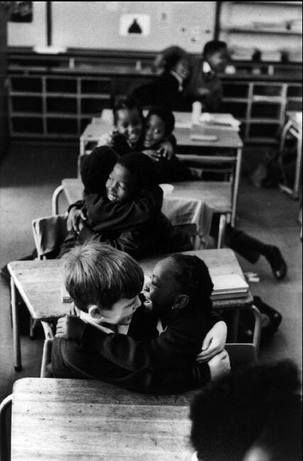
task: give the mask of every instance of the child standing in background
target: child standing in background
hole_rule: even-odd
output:
[[[110,247],[96,242],[91,242],[73,249],[66,258],[65,265],[66,287],[77,307],[86,314],[86,322],[75,316],[67,316],[58,320],[56,336],[52,350],[52,367],[54,376],[64,378],[72,377],[79,378],[87,377],[100,379],[130,389],[145,392],[169,393],[187,390],[196,385],[205,383],[210,379],[216,379],[229,371],[229,357],[223,349],[226,337],[226,327],[224,322],[216,322],[214,332],[209,332],[204,341],[215,344],[205,352],[208,361],[197,366],[195,359],[201,348],[204,337],[211,326],[215,323],[212,317],[210,296],[212,284],[205,264],[196,257],[181,255],[166,259],[157,265],[153,275],[150,298],[155,305],[152,310],[140,305],[138,295],[143,285],[143,272],[134,260],[126,254]],[[129,325],[128,335],[115,333],[117,325]],[[159,335],[155,326],[160,315],[165,330]]]

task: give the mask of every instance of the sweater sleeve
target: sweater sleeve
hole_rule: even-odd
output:
[[[160,210],[162,205],[163,191],[158,187],[152,190],[145,190],[139,195],[137,199],[131,202],[111,202],[105,197],[91,194],[85,198],[85,211],[87,218],[87,225],[95,232],[103,232],[108,229],[119,232],[131,229],[136,225],[143,224],[150,220],[156,212]]]

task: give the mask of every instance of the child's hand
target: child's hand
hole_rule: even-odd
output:
[[[97,145],[100,146],[106,145],[108,146],[112,146],[113,140],[113,133],[115,132],[109,132],[111,133],[106,133],[99,138],[98,143]]]
[[[223,350],[226,342],[227,334],[227,327],[225,321],[220,321],[215,324],[207,334],[204,339],[202,344],[202,348],[201,352],[197,355],[196,360],[199,363],[203,362],[208,361],[213,357]]]
[[[163,141],[160,145],[160,149],[159,147],[158,151],[162,157],[166,158],[167,160],[171,160],[171,159],[174,155],[174,150],[173,145],[170,141],[166,140],[167,141]]]
[[[64,337],[68,339],[72,339],[77,340],[81,339],[85,328],[85,323],[78,317],[68,315],[58,319],[56,329],[56,337]]]
[[[80,232],[81,228],[81,220],[85,220],[85,218],[81,210],[75,207],[72,207],[69,212],[68,214],[67,221],[67,230],[75,232],[77,234]]]
[[[218,379],[224,376],[229,373],[231,369],[230,360],[229,356],[226,350],[223,350],[218,354],[213,357],[208,363],[208,364],[210,371],[211,381],[217,380]]]
[[[159,162],[162,157],[162,153],[161,151],[157,151],[150,149],[145,149],[147,150],[143,150],[142,152],[154,161]]]

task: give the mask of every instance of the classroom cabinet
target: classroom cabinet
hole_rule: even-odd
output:
[[[9,75],[9,124],[11,137],[41,137],[74,139],[78,138],[92,118],[100,115],[103,109],[111,107],[114,96],[129,93],[133,88],[149,81],[156,76],[151,73],[139,75],[115,72],[109,75],[100,74],[94,75],[59,73],[49,75],[35,71],[32,75],[25,73],[13,74]],[[254,143],[265,142],[271,143],[277,141],[283,124],[286,110],[302,110],[302,85],[299,81],[271,79],[270,76],[263,76],[245,75],[235,75],[222,76],[223,86],[223,96],[222,111],[231,113],[242,122],[241,129],[241,135],[245,141]]]
[[[295,82],[274,82],[269,80],[263,81],[245,81],[236,79],[233,81],[223,82],[223,105],[222,109],[227,112],[230,112],[242,122],[241,133],[245,142],[258,143],[271,143],[278,142],[281,129],[284,123],[285,114],[286,110],[302,110],[302,85]]]

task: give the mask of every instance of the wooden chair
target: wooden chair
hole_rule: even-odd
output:
[[[225,348],[228,353],[230,358],[231,366],[232,371],[240,369],[245,367],[249,365],[257,364],[257,355],[256,346],[252,343],[227,343]]]
[[[38,259],[46,259],[48,255],[49,255],[59,249],[67,233],[66,222],[66,217],[63,215],[54,215],[56,216],[51,216],[34,219],[32,222],[32,227],[34,240],[38,256]]]
[[[66,217],[63,215],[52,216],[39,218],[32,220],[32,226],[33,236],[37,253],[37,258],[41,260],[47,259],[48,256],[52,253],[56,253],[59,249],[67,233],[66,222]],[[30,322],[30,338],[34,339],[34,330],[37,324],[37,322],[31,319]],[[43,322],[42,323],[46,338],[51,335],[51,328],[47,323]]]

